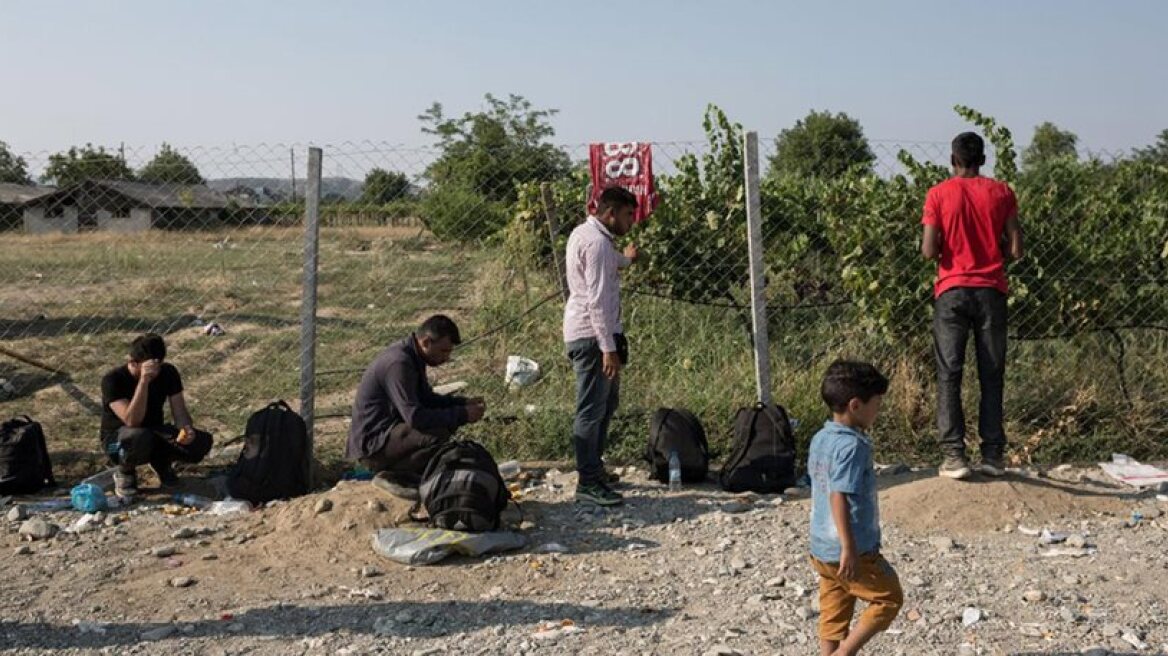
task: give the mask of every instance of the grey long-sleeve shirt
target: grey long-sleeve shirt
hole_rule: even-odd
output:
[[[352,459],[366,458],[383,450],[393,427],[404,423],[419,431],[441,428],[453,430],[467,423],[466,398],[436,394],[427,380],[426,365],[417,350],[415,335],[411,334],[380,353],[366,370],[357,389],[345,457]]]

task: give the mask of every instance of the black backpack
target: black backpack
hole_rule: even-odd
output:
[[[495,461],[486,448],[476,442],[455,440],[442,445],[433,455],[426,466],[419,489],[420,501],[429,516],[431,525],[442,529],[472,532],[492,531],[498,529],[501,515],[511,496]]]
[[[15,495],[35,493],[48,486],[56,485],[43,431],[41,425],[25,415],[13,418],[0,425],[0,495]]]
[[[725,491],[736,492],[776,493],[795,485],[797,479],[795,469],[796,457],[793,431],[785,409],[777,405],[765,405],[760,403],[753,407],[740,409],[735,419],[734,429],[735,441],[733,449],[719,476],[720,485]]]
[[[650,476],[663,483],[669,481],[669,458],[672,451],[677,451],[681,469],[682,482],[699,483],[706,481],[709,464],[709,448],[704,427],[692,412],[682,409],[660,408],[651,416],[648,441],[644,458],[651,466]]]
[[[237,462],[228,475],[227,485],[230,496],[257,504],[304,495],[311,490],[311,468],[312,462],[305,422],[283,400],[272,403],[251,415],[246,425],[245,444]]]

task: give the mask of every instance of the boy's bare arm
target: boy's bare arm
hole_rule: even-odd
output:
[[[832,517],[840,538],[841,554],[838,570],[840,577],[845,580],[854,580],[857,557],[855,542],[850,523],[849,503],[846,494],[839,492],[831,492],[830,499]]]
[[[929,260],[935,260],[940,257],[941,249],[940,231],[934,225],[924,225],[921,246],[922,255]]]
[[[1024,253],[1022,229],[1016,215],[1006,222],[1005,229],[1008,245],[1008,254],[1011,261],[1017,261],[1022,259]]]

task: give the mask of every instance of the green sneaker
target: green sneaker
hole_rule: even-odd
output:
[[[576,491],[575,496],[576,502],[583,502],[592,503],[599,506],[615,506],[623,504],[623,496],[600,483],[586,484],[578,485]]]

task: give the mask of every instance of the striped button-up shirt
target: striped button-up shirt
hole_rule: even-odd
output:
[[[586,221],[574,229],[568,241],[566,259],[566,275],[569,293],[564,312],[563,329],[564,342],[568,342],[595,337],[602,352],[616,352],[614,334],[623,333],[618,268],[629,265],[629,260],[615,249],[611,232],[594,216],[589,216]]]

